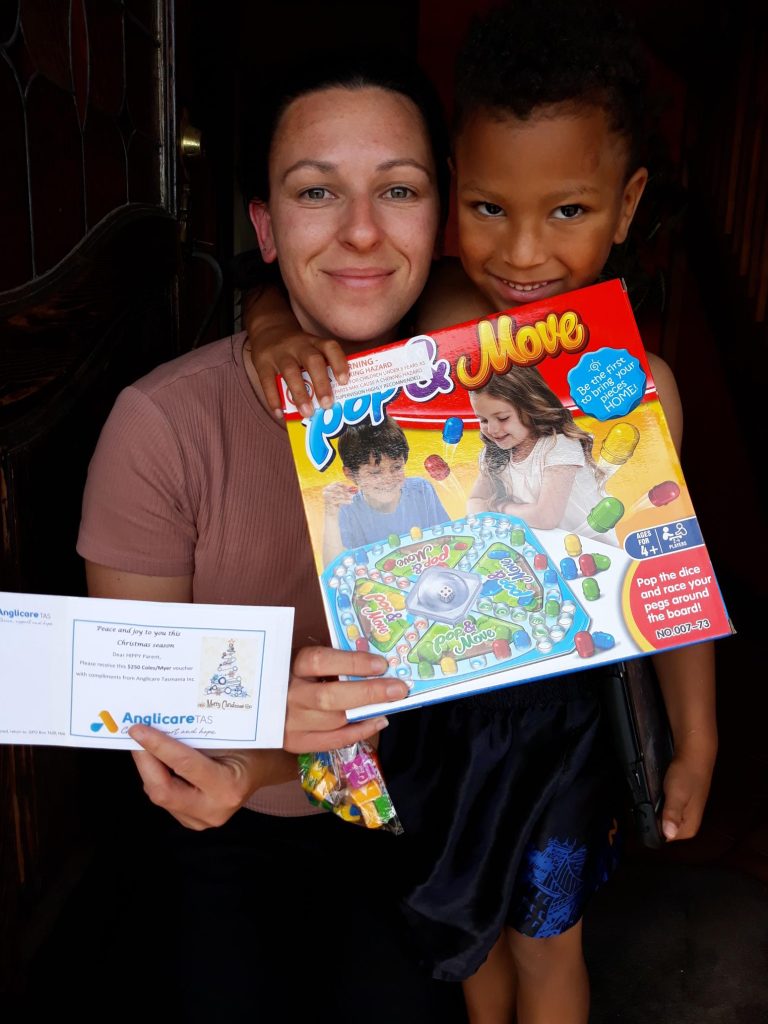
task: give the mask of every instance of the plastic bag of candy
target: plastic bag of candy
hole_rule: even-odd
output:
[[[383,778],[374,748],[365,740],[349,746],[331,751],[298,755],[300,782],[311,802],[336,814],[344,820],[370,828],[380,828],[400,835],[403,830]]]

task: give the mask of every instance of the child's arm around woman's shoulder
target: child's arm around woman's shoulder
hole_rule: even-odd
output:
[[[662,816],[662,827],[667,840],[691,838],[698,831],[709,791],[717,749],[717,733],[715,709],[715,678],[714,645],[710,642],[675,649],[655,656],[653,660],[662,690],[673,734],[675,753],[664,782],[665,800]],[[659,357],[649,354],[649,364],[674,444],[679,456],[682,438],[683,414],[676,382],[670,367]]]

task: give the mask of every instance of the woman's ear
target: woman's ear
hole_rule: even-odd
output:
[[[272,228],[271,217],[266,203],[259,200],[251,200],[248,207],[250,219],[257,237],[262,257],[265,263],[272,263],[278,258]]]
[[[613,240],[614,244],[622,244],[626,238],[638,205],[648,180],[648,170],[644,167],[639,167],[625,184],[621,202],[620,214]]]

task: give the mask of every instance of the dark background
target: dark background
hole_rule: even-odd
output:
[[[447,7],[435,0],[389,2],[177,3],[147,0],[1,0],[0,5],[0,502],[0,589],[83,594],[85,581],[74,548],[85,469],[99,430],[118,390],[155,364],[237,328],[237,296],[231,273],[232,253],[249,244],[234,186],[239,104],[258,104],[259,84],[282,62],[327,46],[375,44],[419,59],[449,101],[453,56],[472,13],[490,5],[469,0]],[[646,345],[666,358],[676,374],[686,414],[682,464],[737,635],[718,644],[720,752],[709,808],[699,837],[655,854],[629,849],[624,896],[645,884],[651,892],[704,892],[722,886],[712,927],[716,945],[748,908],[761,914],[752,933],[765,967],[768,865],[768,705],[761,647],[764,604],[760,547],[766,532],[764,457],[768,284],[768,25],[764,14],[743,3],[722,4],[709,17],[687,2],[627,2],[649,51],[667,161],[637,227],[639,318]],[[159,816],[146,804],[127,754],[38,748],[0,748],[0,990],[21,1004],[90,965],[89,972],[119,961],[130,975],[137,950],[161,952],[161,937],[141,926],[137,908],[159,895],[151,841]],[[610,920],[592,940],[596,957],[611,957]],[[702,1020],[766,1020],[768,1001],[751,1016],[698,1016]],[[595,992],[609,1006],[622,1000],[607,982]],[[187,140],[190,125],[202,134],[202,154]]]

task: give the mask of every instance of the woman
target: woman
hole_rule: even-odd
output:
[[[392,862],[398,843],[312,812],[297,784],[294,752],[335,747],[378,733],[387,720],[347,725],[344,708],[406,695],[403,683],[372,678],[385,669],[383,658],[329,649],[321,601],[287,437],[270,415],[249,358],[243,358],[245,334],[214,343],[159,368],[121,394],[101,437],[90,468],[78,547],[87,564],[89,592],[98,597],[296,606],[294,646],[284,750],[203,753],[142,725],[130,731],[144,749],[134,755],[147,795],[188,829],[174,829],[171,839],[178,878],[177,968],[195,983],[180,987],[187,1019],[226,1019],[267,1008],[265,1019],[312,1011],[316,1020],[392,1020],[394,998],[399,1019],[447,1021],[458,1008],[457,992],[422,979],[406,956],[393,916]],[[410,71],[398,72],[390,59],[385,72],[369,65],[309,73],[273,106],[270,125],[257,136],[263,160],[246,168],[245,185],[263,259],[278,263],[292,307],[305,331],[338,336],[348,349],[392,340],[427,279],[439,218],[438,166],[430,137],[431,102],[419,79]],[[225,951],[226,973],[199,970],[202,949]],[[324,682],[342,673],[369,678],[358,682]]]

